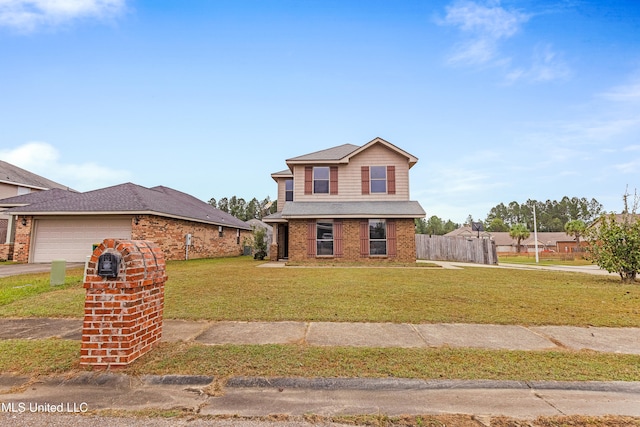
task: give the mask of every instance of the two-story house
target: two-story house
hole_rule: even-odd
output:
[[[1,160],[0,161],[0,200],[17,196],[53,189],[57,189],[69,191],[74,191],[67,187]],[[11,259],[13,254],[13,245],[12,240],[15,229],[15,225],[12,221],[12,217],[4,213],[6,207],[0,206],[0,260],[7,259]]]
[[[424,217],[425,212],[418,202],[409,200],[409,171],[419,159],[379,137],[362,146],[347,144],[285,160],[289,169],[271,174],[278,186],[277,212],[263,219],[274,226],[270,255],[272,260],[285,259],[292,261],[305,261],[317,259],[329,259],[350,261],[385,260],[400,262],[415,262],[416,256],[414,219]]]

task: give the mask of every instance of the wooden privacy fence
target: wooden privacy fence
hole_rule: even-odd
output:
[[[498,264],[495,241],[483,238],[432,236],[416,234],[416,246],[417,258],[423,260],[450,261],[467,262],[483,264]]]

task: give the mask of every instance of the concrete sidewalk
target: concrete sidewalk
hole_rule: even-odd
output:
[[[165,320],[163,327],[163,340],[171,342],[184,341],[210,345],[235,344],[303,344],[313,346],[377,347],[426,348],[431,347],[480,348],[500,350],[555,350],[562,349],[581,350],[585,349],[600,352],[627,354],[640,354],[640,328],[575,327],[571,326],[541,326],[529,327],[513,325],[445,324],[344,323],[320,322],[246,322],[224,321],[220,322]],[[53,337],[76,340],[81,340],[82,319],[21,318],[17,319],[0,319],[0,339],[22,338],[27,339],[37,339]]]

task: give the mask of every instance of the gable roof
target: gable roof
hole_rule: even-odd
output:
[[[243,229],[252,230],[249,225],[237,218],[185,193],[163,186],[148,188],[131,183],[127,183],[83,193],[67,192],[63,195],[49,191],[44,192],[40,199],[30,204],[9,209],[7,213],[26,215],[83,215],[126,214],[148,214]]]
[[[348,163],[352,157],[366,150],[375,144],[380,144],[402,156],[407,158],[410,168],[417,163],[418,158],[381,138],[377,137],[362,146],[358,146],[351,144],[345,144],[327,149],[291,158],[286,160],[287,165],[302,164],[307,164],[311,163],[318,164],[344,164]]]
[[[287,169],[282,171],[276,172],[271,174],[271,176],[276,182],[278,178],[292,178],[293,176],[293,172],[289,169]]]
[[[21,206],[25,206],[31,204],[67,196],[71,192],[57,188],[53,188],[53,189],[41,191],[37,191],[17,196],[0,199],[0,208],[4,207],[5,208]]]
[[[56,188],[66,190],[70,190],[70,188],[23,169],[4,161],[0,160],[0,183],[8,184],[40,190],[46,190]]]
[[[344,158],[356,150],[361,147],[351,144],[345,144],[338,146],[291,158],[286,160],[287,163],[298,163],[321,162],[336,162]]]

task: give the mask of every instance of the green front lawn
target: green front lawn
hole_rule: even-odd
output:
[[[387,267],[322,267],[258,268],[259,262],[247,257],[225,259],[169,262],[167,268],[169,279],[166,286],[165,318],[261,321],[297,320],[304,321],[406,322],[411,323],[448,322],[547,325],[640,326],[640,285],[622,285],[616,278],[574,273],[480,268],[472,267],[456,270],[437,268]],[[369,377],[395,377],[437,379],[600,380],[640,381],[640,356],[566,351],[504,351],[440,348],[432,349],[311,347],[302,345],[241,345],[207,346],[191,343],[162,343],[158,348],[144,356],[124,371],[133,374],[201,374],[223,379],[232,376]],[[0,279],[0,317],[83,317],[84,291],[82,284],[82,269],[68,271],[65,286],[50,287],[48,274],[26,275]],[[79,342],[60,340],[0,340],[0,372],[35,376],[79,371]]]
[[[360,377],[379,378],[384,377],[430,379],[470,379],[576,381],[640,381],[640,356],[598,353],[587,351],[504,351],[473,349],[431,348],[379,348],[313,347],[301,345],[233,345],[209,346],[192,343],[161,343],[158,347],[133,363],[122,371],[133,375],[154,374],[160,375],[173,374],[214,376],[218,381],[231,377],[251,376],[262,377],[353,378]],[[0,372],[34,376],[67,373],[79,370],[79,358],[80,342],[55,339],[42,340],[0,340]]]
[[[208,260],[176,261],[167,263],[168,281],[166,285],[165,318],[256,321],[337,321],[415,323],[489,323],[498,324],[604,326],[619,327],[640,326],[640,285],[622,285],[617,278],[576,273],[477,268],[471,267],[458,270],[434,268],[380,267],[315,267],[257,268],[258,262],[248,257]],[[48,284],[48,274],[21,276],[0,279],[0,317],[83,317],[82,270],[69,271],[65,286],[52,288]]]

